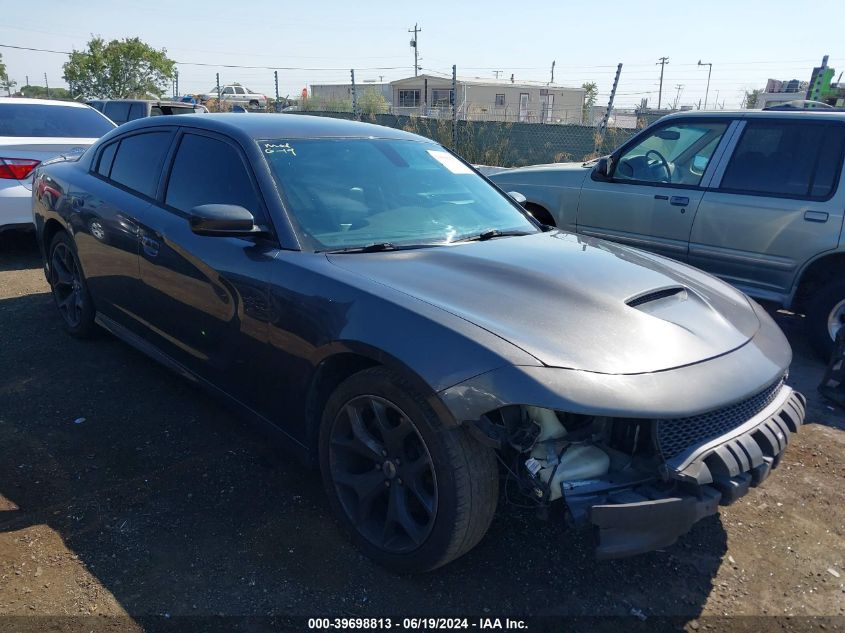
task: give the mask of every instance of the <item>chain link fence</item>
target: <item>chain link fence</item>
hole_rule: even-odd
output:
[[[586,161],[608,153],[631,137],[649,122],[641,119],[636,127],[621,127],[613,124],[613,118],[603,138],[595,125],[571,124],[555,124],[474,120],[457,120],[454,128],[452,118],[383,113],[377,114],[352,113],[351,109],[346,111],[298,110],[290,114],[305,114],[363,121],[403,130],[429,138],[453,150],[470,163],[504,167],[513,167],[545,163]]]

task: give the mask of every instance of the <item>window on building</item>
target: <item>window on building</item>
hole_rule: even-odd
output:
[[[799,121],[760,121],[749,121],[722,179],[721,188],[737,192],[816,199],[826,199],[833,192],[845,142],[845,128],[841,125]]]
[[[451,105],[452,101],[452,89],[432,89],[432,105],[436,107],[442,107]]]
[[[495,97],[495,106],[498,107],[505,107],[506,104],[505,99],[505,94],[496,94]]]
[[[399,107],[418,107],[420,104],[420,90],[399,90]]]

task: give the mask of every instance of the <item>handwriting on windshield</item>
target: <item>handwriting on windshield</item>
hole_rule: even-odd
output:
[[[291,147],[289,143],[284,143],[280,144],[276,143],[264,143],[264,152],[267,154],[282,153],[289,154],[293,156],[296,156],[295,148]]]

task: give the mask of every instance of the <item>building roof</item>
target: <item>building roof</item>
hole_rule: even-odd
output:
[[[489,86],[494,87],[541,88],[559,90],[585,91],[582,87],[565,86],[558,84],[551,84],[547,82],[516,81],[512,83],[509,79],[482,78],[480,77],[462,77],[458,76],[456,82],[464,84]],[[393,81],[390,85],[401,83],[409,83],[422,81],[426,79],[438,81],[451,81],[451,77],[443,75],[423,74]]]

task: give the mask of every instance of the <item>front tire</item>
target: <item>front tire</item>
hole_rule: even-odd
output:
[[[834,347],[834,343],[837,332],[845,323],[845,280],[837,279],[831,279],[816,288],[806,305],[806,324],[809,341],[826,363],[829,360]]]
[[[95,311],[72,238],[65,231],[61,231],[53,237],[49,248],[50,276],[49,281],[53,297],[67,333],[79,338],[89,338],[95,333]]]
[[[427,403],[424,396],[399,375],[385,368],[377,367],[355,374],[342,383],[330,397],[323,412],[319,441],[320,465],[325,488],[333,509],[357,546],[378,563],[399,573],[416,573],[432,570],[453,560],[473,548],[486,533],[495,511],[498,495],[498,474],[494,452],[473,439],[464,429],[446,427]]]

